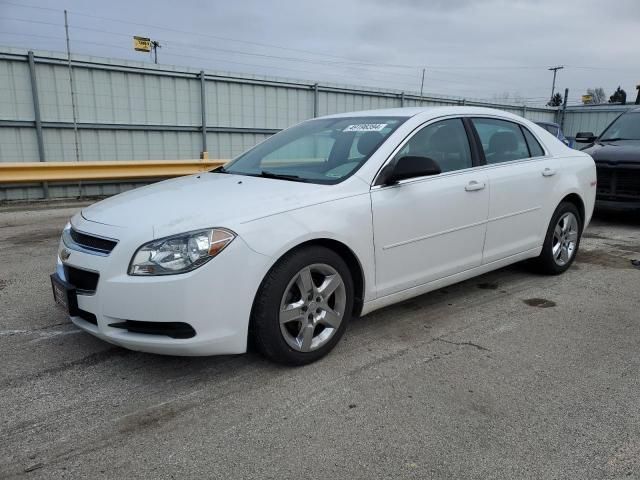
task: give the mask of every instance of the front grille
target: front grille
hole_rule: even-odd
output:
[[[70,235],[73,241],[80,246],[86,249],[95,251],[107,254],[111,252],[116,245],[118,241],[103,238],[83,233],[71,228],[70,231]]]
[[[610,194],[612,190],[613,182],[613,175],[614,171],[610,168],[597,167],[597,193],[606,194]]]
[[[616,191],[617,194],[623,195],[640,196],[640,170],[633,171],[629,170],[627,171],[619,171],[617,176]]]
[[[96,290],[99,278],[99,274],[97,273],[88,271],[65,265],[64,269],[67,282],[75,286],[77,290],[87,293],[94,293]]]
[[[186,339],[194,337],[196,333],[192,326],[186,323],[180,322],[152,322],[127,320],[127,321],[109,324],[110,327],[124,329],[134,333],[140,333],[154,335],[162,335],[177,339]]]
[[[598,199],[607,200],[633,200],[640,199],[640,168],[629,168],[624,166],[616,166],[605,164],[596,164],[597,172],[597,195]]]

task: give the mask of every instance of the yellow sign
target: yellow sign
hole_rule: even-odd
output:
[[[141,37],[137,36],[133,36],[133,44],[135,51],[150,52],[151,50],[151,42],[150,38]]]
[[[583,104],[587,104],[592,102],[593,98],[593,96],[589,94],[585,95],[582,95],[582,100]]]

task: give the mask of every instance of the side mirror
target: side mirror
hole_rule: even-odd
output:
[[[576,135],[575,140],[576,142],[585,143],[590,143],[594,141],[597,137],[595,136],[593,132],[578,132]]]
[[[387,175],[384,184],[391,185],[396,183],[402,180],[407,179],[425,176],[436,175],[441,173],[441,168],[434,160],[428,157],[414,156],[405,156],[398,159]]]

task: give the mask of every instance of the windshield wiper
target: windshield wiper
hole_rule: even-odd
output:
[[[283,174],[262,170],[260,176],[267,178],[279,179],[295,181],[304,182],[308,180],[296,175],[287,174]]]
[[[210,173],[221,173],[226,174],[230,173],[222,165],[218,167],[217,167],[210,171]]]
[[[634,139],[619,137],[614,137],[610,138],[600,139],[601,142],[615,141],[634,140],[636,139]]]

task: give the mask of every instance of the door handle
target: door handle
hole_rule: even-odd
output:
[[[552,176],[556,174],[556,170],[551,168],[545,168],[542,173],[543,176],[548,177]]]
[[[480,182],[473,180],[474,181],[470,181],[465,187],[466,192],[478,191],[484,189],[486,185],[485,184],[484,182]]]

